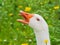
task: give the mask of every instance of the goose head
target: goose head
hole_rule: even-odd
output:
[[[21,23],[27,24],[34,29],[34,32],[36,36],[37,41],[37,45],[50,45],[50,41],[49,37],[48,26],[46,22],[42,16],[38,14],[33,14],[27,13],[23,11],[20,11],[21,16],[25,17],[24,18],[24,20],[19,19],[16,21],[21,22],[23,22]],[[48,40],[48,42],[46,43],[44,43],[44,40]]]
[[[39,30],[43,30],[47,27],[47,23],[46,22],[41,15],[37,14],[33,14],[27,13],[23,11],[20,11],[21,16],[25,17],[24,18],[24,20],[19,19],[16,21],[21,22],[23,22],[21,23],[27,24],[34,29]]]

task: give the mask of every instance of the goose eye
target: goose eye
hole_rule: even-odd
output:
[[[35,20],[40,21],[40,19],[38,18]]]

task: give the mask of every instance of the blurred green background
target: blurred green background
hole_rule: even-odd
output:
[[[60,0],[0,0],[0,45],[36,45],[36,41],[34,33],[32,28],[31,28],[27,25],[25,25],[16,21],[18,18],[22,19],[22,17],[21,16],[17,16],[19,15],[19,11],[22,10],[23,10],[30,13],[36,13],[42,15],[47,22],[49,27],[50,37],[51,41],[51,45],[60,45]]]

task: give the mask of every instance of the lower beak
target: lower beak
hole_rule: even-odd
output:
[[[28,24],[31,17],[32,19],[33,15],[34,14],[30,14],[23,11],[20,11],[21,16],[25,17],[24,18],[24,20],[19,19],[16,21],[21,22],[25,24]]]

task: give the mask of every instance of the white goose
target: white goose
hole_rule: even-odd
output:
[[[21,19],[16,20],[19,22],[23,22],[21,23],[27,24],[34,29],[35,37],[36,35],[37,45],[50,45],[50,41],[49,34],[48,26],[46,22],[43,18],[43,17],[37,14],[30,14],[23,11],[20,11],[21,15],[23,16],[25,20],[19,20]]]

